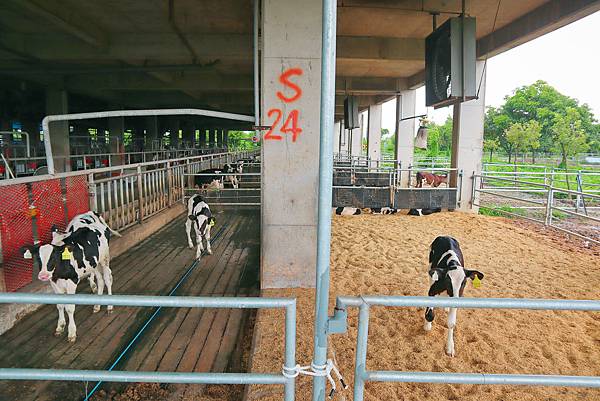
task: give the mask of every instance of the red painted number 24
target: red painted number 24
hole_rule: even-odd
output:
[[[292,142],[296,142],[297,139],[302,130],[298,125],[299,115],[299,110],[293,108],[279,129],[277,130],[278,125],[281,121],[283,116],[283,111],[278,108],[273,108],[268,111],[267,115],[269,119],[275,118],[270,128],[265,135],[264,140],[282,140],[283,136],[276,133],[291,134],[292,136]],[[279,99],[286,103],[293,103],[302,97],[302,91],[300,87],[288,79],[294,75],[302,75],[303,71],[297,67],[284,71],[279,78],[280,83],[295,92],[294,95],[290,97],[285,96],[282,92],[278,91],[276,94]]]

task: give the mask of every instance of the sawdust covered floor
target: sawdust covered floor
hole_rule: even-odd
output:
[[[388,295],[425,295],[428,289],[427,262],[429,245],[437,235],[453,235],[460,241],[467,267],[479,269],[486,274],[480,289],[466,287],[465,296],[490,297],[600,299],[599,250],[584,249],[538,230],[531,230],[506,219],[458,213],[442,213],[421,217],[398,215],[333,216],[331,312],[335,295],[379,294]],[[459,310],[455,339],[457,356],[451,359],[445,355],[446,312],[437,310],[433,331],[423,332],[423,309],[372,308],[369,331],[368,370],[406,370],[448,372],[524,373],[534,374],[600,375],[600,317],[599,313],[507,310]],[[495,401],[522,400],[533,401],[600,400],[600,390],[571,388],[377,383],[367,383],[365,400],[428,400]],[[283,362],[282,312],[261,310],[258,317],[252,366],[255,372],[279,372]],[[300,364],[309,364],[312,356],[314,290],[266,290],[262,296],[298,296],[298,342],[297,359]],[[356,334],[357,311],[350,309],[348,334],[330,336],[343,375],[352,385]],[[281,390],[266,386],[252,386],[248,400],[281,400]],[[310,400],[310,380],[302,376],[298,381],[297,400]],[[344,394],[346,400],[353,399],[350,388]]]

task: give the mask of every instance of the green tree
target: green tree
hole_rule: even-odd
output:
[[[583,128],[583,124],[580,116],[576,109],[572,108],[568,108],[564,116],[559,115],[555,117],[554,124],[552,128],[554,144],[554,150],[561,154],[561,167],[565,169],[565,172],[568,172],[568,157],[573,156],[579,153],[587,151],[589,147],[586,134]],[[567,176],[567,188],[570,189],[568,175]]]
[[[539,148],[540,144],[541,126],[537,121],[530,121],[523,123],[515,123],[510,126],[505,133],[506,140],[511,144],[515,154],[514,159],[514,163],[516,164],[519,151],[525,151]]]
[[[452,118],[448,117],[444,124],[440,125],[433,122],[428,123],[427,153],[428,156],[434,157],[440,155],[440,154],[449,155],[452,143]]]
[[[492,162],[493,154],[493,152],[499,150],[500,148],[500,143],[498,139],[494,138],[490,138],[488,139],[484,139],[484,151],[489,151],[489,162]]]
[[[255,134],[254,131],[229,131],[228,136],[229,146],[234,150],[251,150],[257,148],[259,145],[253,142],[252,143],[252,138]]]
[[[540,145],[539,149],[543,152],[550,152],[554,150],[554,126],[556,117],[565,115],[568,109],[573,109],[578,114],[582,130],[587,134],[589,143],[594,151],[600,151],[600,127],[591,110],[587,104],[579,104],[578,100],[562,94],[545,82],[540,80],[530,85],[517,88],[512,95],[505,97],[505,103],[498,108],[488,107],[485,120],[485,137],[498,139],[502,147],[510,156],[514,150],[511,143],[506,139],[505,134],[510,126],[515,123],[524,123],[535,119],[540,125]]]

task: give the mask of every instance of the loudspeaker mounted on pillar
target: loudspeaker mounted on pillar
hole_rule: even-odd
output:
[[[428,121],[424,118],[420,120],[420,125],[417,131],[417,134],[414,142],[414,146],[417,148],[422,149],[427,149],[428,131],[428,126],[427,128]]]

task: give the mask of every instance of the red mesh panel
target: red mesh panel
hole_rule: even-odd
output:
[[[89,211],[89,194],[86,176],[75,176],[66,178],[66,191],[67,207],[68,221],[70,221],[77,215]]]
[[[30,211],[29,207],[27,186],[24,184],[0,187],[0,230],[2,246],[3,272],[7,291],[14,291],[24,286],[32,281],[33,262],[29,259],[24,259],[20,251],[21,246],[33,244],[31,212],[35,212],[35,209]]]
[[[52,240],[51,231],[52,225],[56,224],[59,229],[64,230],[66,229],[65,213],[64,209],[63,198],[59,179],[55,179],[32,183],[32,195],[33,205],[38,209],[38,213],[37,227],[39,239],[42,243],[48,243]]]

